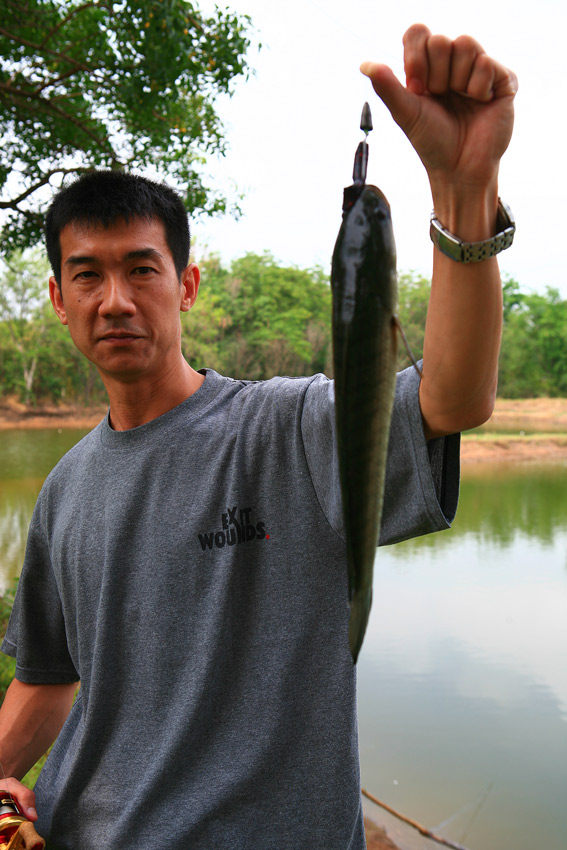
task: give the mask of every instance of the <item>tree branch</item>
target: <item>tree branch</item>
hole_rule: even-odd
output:
[[[18,204],[43,186],[48,184],[52,176],[56,174],[61,174],[63,175],[84,173],[92,169],[88,167],[79,167],[71,169],[55,168],[44,174],[43,178],[35,183],[34,185],[26,190],[18,197],[10,201],[0,201],[0,209],[12,209],[25,215],[29,212],[27,211],[18,209]]]
[[[54,87],[60,83],[67,78],[71,77],[77,73],[76,69],[71,69],[66,72],[61,74],[54,79],[45,81],[40,87],[35,89],[34,92],[36,95],[40,95],[46,88]]]
[[[87,2],[82,5],[70,11],[67,16],[61,19],[53,29],[47,33],[40,46],[40,49],[44,50],[44,45],[52,39],[56,32],[76,15],[88,8],[103,7],[108,8],[108,3],[99,3]]]
[[[32,92],[10,87],[3,83],[0,83],[0,93],[4,92],[11,98],[22,100],[21,108],[33,114],[33,111],[26,102],[29,98],[36,101],[40,104],[40,109],[44,114],[51,115],[54,113],[60,118],[70,123],[79,129],[89,137],[100,147],[110,153],[113,163],[116,159],[114,150],[108,141],[100,138],[91,130],[79,121],[54,104],[54,102]]]
[[[91,73],[94,69],[70,57],[63,53],[44,48],[40,45],[22,38],[0,27],[0,34],[9,40],[26,47],[39,51],[75,66],[78,70],[82,70]]]
[[[468,850],[463,845],[455,843],[433,833],[418,822],[407,817],[374,796],[362,787],[361,793],[374,803],[400,820],[417,830],[422,835],[440,844],[455,850]]]

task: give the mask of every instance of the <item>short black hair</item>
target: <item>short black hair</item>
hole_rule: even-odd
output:
[[[86,173],[56,194],[47,212],[45,223],[45,240],[48,257],[59,287],[61,286],[61,258],[60,233],[71,222],[108,228],[121,218],[128,222],[135,218],[156,219],[163,223],[168,246],[171,252],[178,277],[189,262],[190,234],[187,212],[179,195],[165,183],[159,183],[135,174],[116,170],[97,170]]]

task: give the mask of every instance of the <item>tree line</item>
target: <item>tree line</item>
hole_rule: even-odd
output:
[[[181,315],[183,352],[195,368],[209,367],[233,377],[260,380],[277,374],[300,375],[322,372],[332,376],[331,293],[328,277],[321,268],[305,269],[280,265],[270,254],[247,254],[226,266],[216,254],[200,262],[202,281],[199,296],[191,312]],[[90,405],[105,401],[104,388],[96,370],[75,348],[66,329],[57,319],[48,300],[45,282],[49,273],[46,258],[40,248],[14,252],[0,270],[0,397],[14,397],[31,406],[48,402]],[[567,371],[564,364],[567,347],[567,301],[551,286],[544,294],[524,292],[516,281],[507,277],[503,282],[504,318],[498,395],[509,398],[567,395]],[[430,285],[429,279],[412,271],[399,276],[399,316],[416,359],[421,357]],[[399,345],[398,368],[410,365],[404,347]]]
[[[177,0],[4,0],[0,5],[0,210],[2,225],[0,280],[0,396],[14,396],[29,404],[63,401],[89,405],[105,398],[98,372],[77,352],[46,300],[47,263],[39,247],[44,212],[54,189],[92,168],[126,169],[164,179],[178,189],[192,218],[231,211],[238,216],[240,196],[220,194],[205,169],[211,157],[226,152],[227,138],[217,110],[220,97],[233,94],[237,82],[252,73],[247,55],[256,35],[250,17],[217,8],[211,15],[199,11],[198,4]],[[269,255],[247,254],[226,267],[213,255],[202,262],[203,284],[195,309],[182,317],[184,354],[196,366],[209,365],[224,373],[256,380],[282,372],[291,375],[332,371],[331,334],[331,296],[328,279],[320,268],[305,270],[281,266]],[[504,280],[504,319],[499,394],[506,397],[558,396],[567,394],[566,346],[567,302],[550,286],[543,295],[524,292],[514,279]],[[421,356],[430,281],[416,273],[400,275],[400,316],[416,357]],[[398,366],[409,363],[402,349]]]

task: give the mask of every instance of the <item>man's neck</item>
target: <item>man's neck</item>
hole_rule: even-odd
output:
[[[199,389],[205,378],[183,359],[174,373],[159,378],[152,382],[146,380],[126,382],[115,379],[106,375],[102,375],[110,402],[110,424],[114,430],[121,431],[140,426],[162,415],[180,404]]]

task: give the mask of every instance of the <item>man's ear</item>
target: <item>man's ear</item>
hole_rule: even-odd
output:
[[[182,295],[180,309],[183,313],[189,311],[195,302],[197,297],[200,280],[200,270],[196,264],[191,263],[183,270],[181,278]]]
[[[54,276],[49,277],[49,295],[55,312],[62,324],[66,325],[68,324],[65,307],[62,296],[61,290]]]

